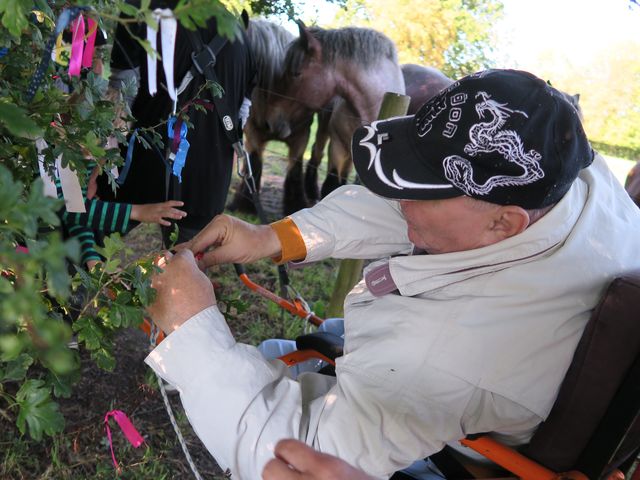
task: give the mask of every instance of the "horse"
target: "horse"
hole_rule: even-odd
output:
[[[394,43],[383,34],[371,29],[351,27],[335,29],[308,28],[298,20],[299,37],[288,46],[285,58],[284,71],[280,100],[276,102],[270,113],[274,119],[293,109],[307,108],[317,111],[326,111],[328,105],[333,105],[328,127],[329,137],[329,171],[322,187],[322,196],[345,183],[351,170],[350,151],[350,140],[355,129],[363,123],[369,123],[376,119],[385,92],[405,93],[405,87]],[[317,172],[318,159],[314,158],[308,164],[305,182],[308,196],[313,199],[314,176]]]
[[[285,61],[285,79],[282,90],[283,98],[275,104],[271,114],[278,116],[284,111],[305,107],[325,111],[329,102],[332,112],[329,122],[329,164],[327,176],[322,186],[323,197],[339,186],[345,183],[351,168],[350,140],[355,128],[364,123],[372,122],[376,118],[385,92],[407,93],[411,98],[408,114],[415,113],[422,104],[442,89],[450,85],[452,81],[437,69],[410,64],[398,66],[395,46],[392,41],[382,34],[372,30],[348,27],[343,29],[325,30],[316,27],[307,28],[302,22],[298,22],[299,38],[289,45]],[[314,157],[308,162],[304,182],[307,199],[311,201],[318,199],[317,175],[318,157]]]
[[[255,60],[257,73],[256,84],[251,97],[252,104],[249,117],[244,129],[245,144],[256,186],[259,190],[262,171],[264,150],[267,142],[273,140],[283,141],[288,146],[288,165],[284,188],[284,213],[288,214],[307,206],[302,181],[302,169],[303,157],[310,135],[310,130],[314,113],[312,109],[298,106],[278,115],[269,115],[272,103],[277,99],[283,72],[284,58],[287,45],[293,40],[294,36],[282,27],[274,23],[261,19],[252,19],[248,21],[247,32],[248,41]],[[312,149],[312,162],[320,163],[328,137],[327,133],[328,115],[319,114],[318,119],[318,128],[314,145]],[[250,194],[244,182],[240,182],[232,202],[227,206],[231,210],[255,211]]]
[[[422,105],[437,93],[452,84],[453,80],[446,76],[439,69],[413,64],[402,64],[401,68],[405,85],[406,94],[411,98],[408,109],[408,114],[415,114]]]

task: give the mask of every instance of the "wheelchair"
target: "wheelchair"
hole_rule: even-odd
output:
[[[638,457],[640,453],[640,312],[633,306],[640,296],[640,270],[617,277],[609,284],[586,326],[549,417],[537,429],[529,444],[520,450],[516,451],[493,440],[489,434],[473,435],[461,440],[461,444],[476,451],[500,467],[501,471],[481,472],[461,462],[450,447],[429,457],[449,480],[487,479],[498,480],[516,479],[529,480],[640,480]],[[317,332],[298,337],[296,344],[298,350],[280,359],[289,365],[312,358],[319,358],[335,366],[335,358],[342,354],[342,338],[325,332]],[[400,480],[413,478],[401,472],[396,472],[390,480]]]

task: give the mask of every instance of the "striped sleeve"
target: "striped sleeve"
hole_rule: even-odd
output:
[[[67,225],[73,225],[82,226],[108,234],[117,232],[125,234],[139,223],[130,220],[132,205],[123,203],[107,202],[95,199],[85,201],[86,213],[70,213],[65,211],[63,214],[63,219]]]
[[[75,238],[79,241],[81,250],[81,264],[84,265],[90,260],[96,260],[101,261],[102,259],[95,249],[95,238],[92,231],[88,228],[76,225],[70,225],[68,229],[70,236]]]

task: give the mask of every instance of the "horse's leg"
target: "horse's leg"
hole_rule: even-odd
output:
[[[328,157],[328,169],[327,176],[322,186],[321,193],[322,198],[326,197],[327,195],[340,186],[346,184],[346,179],[342,178],[341,173],[343,168],[342,163],[344,163],[344,151],[345,151],[339,138],[332,135],[330,139]]]
[[[345,185],[348,181],[352,166],[352,160],[349,145],[344,143],[344,139],[340,139],[343,141],[335,142],[334,155],[337,159],[333,161],[337,168],[338,174],[339,186]]]
[[[247,135],[245,148],[246,148],[250,163],[255,186],[258,191],[260,190],[262,168],[263,166],[263,153],[266,145],[266,141],[259,141],[251,140]],[[253,198],[243,179],[241,178],[232,201],[227,208],[231,211],[239,211],[256,214],[256,210],[253,202]],[[242,171],[246,176],[246,165],[242,165]]]
[[[287,143],[289,147],[289,160],[286,178],[284,183],[283,214],[288,215],[308,206],[303,187],[302,177],[303,169],[303,157],[310,134],[310,124],[309,127],[302,129],[287,139]]]
[[[323,110],[317,112],[317,129],[311,157],[307,164],[304,181],[305,193],[310,204],[314,204],[319,200],[318,175],[318,168],[321,162],[326,144],[329,139],[329,122],[331,115],[331,110]]]

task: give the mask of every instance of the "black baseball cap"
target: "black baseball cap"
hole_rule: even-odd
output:
[[[356,170],[363,184],[373,192],[384,197],[399,200],[421,200],[444,199],[465,195],[496,204],[521,206],[526,209],[542,208],[555,203],[567,192],[580,170],[591,164],[594,154],[575,109],[560,92],[532,74],[523,71],[494,69],[480,72],[460,79],[425,103],[415,115],[382,120],[357,128],[352,139],[352,156]]]

